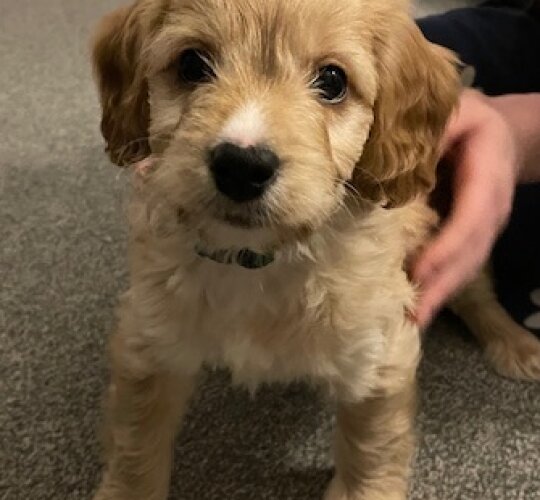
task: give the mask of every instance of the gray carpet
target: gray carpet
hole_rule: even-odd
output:
[[[0,499],[7,500],[89,499],[99,477],[99,448],[94,435],[100,418],[100,400],[106,377],[104,343],[112,322],[117,293],[125,286],[125,228],[122,210],[125,179],[106,160],[98,130],[98,107],[88,67],[87,42],[90,29],[100,15],[119,3],[115,0],[0,0]],[[422,373],[422,411],[419,418],[420,447],[416,462],[412,498],[433,500],[468,499],[540,499],[540,387],[503,380],[487,369],[475,344],[450,319],[435,326],[426,344]],[[328,451],[332,421],[320,398],[302,386],[265,389],[253,400],[240,390],[230,389],[226,373],[209,374],[195,402],[178,444],[171,499],[180,500],[294,500],[319,498],[330,475]],[[432,1],[429,9],[438,8],[445,3]]]

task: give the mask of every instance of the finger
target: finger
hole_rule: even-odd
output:
[[[480,268],[485,261],[489,253],[490,246],[483,246],[481,242],[477,243],[473,241],[470,243],[478,250],[467,258],[463,259],[459,258],[447,261],[446,264],[438,269],[427,278],[422,284],[420,299],[414,314],[421,326],[425,327],[440,308],[476,276]]]
[[[464,239],[460,236],[456,238],[450,233],[439,238],[422,254],[412,270],[412,278],[424,292],[429,292],[431,288],[441,280],[454,283],[456,288],[471,277],[475,275],[487,259],[493,238],[490,234],[474,234]],[[447,299],[443,297],[439,300],[443,301]]]
[[[479,163],[485,160],[481,158],[477,158],[475,152],[465,152],[460,160],[460,166],[456,173],[456,186],[454,204],[449,218],[443,226],[439,234],[426,248],[413,266],[412,275],[414,280],[421,283],[440,268],[444,267],[450,259],[465,259],[471,256],[478,256],[479,252],[485,253],[485,248],[489,248],[492,244],[500,226],[497,210],[494,206],[493,194],[487,186],[482,174],[485,169],[479,167]],[[475,168],[470,167],[475,164]]]
[[[433,276],[431,281],[426,285],[421,294],[419,303],[415,311],[414,315],[420,327],[424,328],[427,327],[437,313],[444,305],[450,296],[452,296],[459,288],[462,282],[459,276],[461,272],[451,266],[443,272]]]
[[[450,263],[460,259],[460,253],[463,259],[462,249],[467,247],[467,239],[470,232],[468,225],[468,221],[461,221],[457,220],[444,225],[439,235],[428,244],[413,264],[411,273],[413,281],[420,284],[429,281],[432,275],[439,274]]]

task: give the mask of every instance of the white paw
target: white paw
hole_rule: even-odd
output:
[[[515,325],[516,331],[507,332],[507,336],[498,339],[487,344],[486,349],[486,355],[493,365],[497,372],[507,377],[524,380],[535,381],[540,381],[540,340],[527,330]]]
[[[338,477],[334,477],[329,486],[322,500],[406,500],[406,494],[400,489],[390,491],[386,485],[382,488],[380,484],[372,489],[365,489],[354,491],[347,491],[342,481]]]
[[[527,328],[534,330],[540,330],[540,311],[537,312],[532,314],[532,315],[525,319],[524,324]],[[537,289],[532,292],[530,297],[533,304],[540,307],[540,289]]]

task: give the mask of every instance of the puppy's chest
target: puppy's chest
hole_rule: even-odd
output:
[[[199,271],[177,291],[178,303],[182,309],[182,325],[179,332],[209,365],[227,365],[238,377],[250,373],[249,378],[253,378],[258,371],[260,377],[266,372],[289,372],[287,365],[292,364],[299,368],[303,358],[315,349],[313,339],[321,335],[329,326],[321,307],[313,314],[309,314],[309,279],[302,273],[286,273],[281,277],[270,271],[247,271],[239,269],[222,269],[219,264],[205,263]]]
[[[367,283],[355,282],[354,290],[342,284],[341,295],[320,275],[307,269],[290,267],[276,268],[260,271],[249,271],[227,267],[209,262],[193,273],[177,289],[175,293],[181,319],[177,329],[183,346],[179,353],[181,364],[197,359],[211,366],[223,366],[231,369],[234,381],[252,386],[265,382],[288,381],[307,378],[334,384],[333,380],[354,379],[368,379],[367,373],[373,370],[383,352],[384,332],[373,323],[368,307],[355,311],[347,311],[351,299],[361,304]]]

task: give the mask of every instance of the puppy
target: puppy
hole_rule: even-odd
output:
[[[118,327],[111,341],[112,380],[108,397],[108,459],[96,500],[166,500],[168,490],[174,437],[202,365],[229,367],[235,382],[254,388],[263,382],[309,380],[327,388],[337,402],[335,473],[325,500],[405,500],[413,440],[417,364],[420,356],[420,335],[408,312],[414,308],[416,292],[404,269],[407,258],[424,242],[437,220],[425,200],[435,181],[437,146],[458,97],[460,86],[452,54],[425,41],[409,16],[405,0],[139,0],[133,6],[118,10],[102,21],[94,43],[94,61],[103,107],[102,129],[112,161],[124,167],[142,161],[131,204],[130,287],[120,303]],[[488,281],[478,285],[485,294],[474,292],[457,307],[469,318],[482,318],[478,308],[494,308]]]

